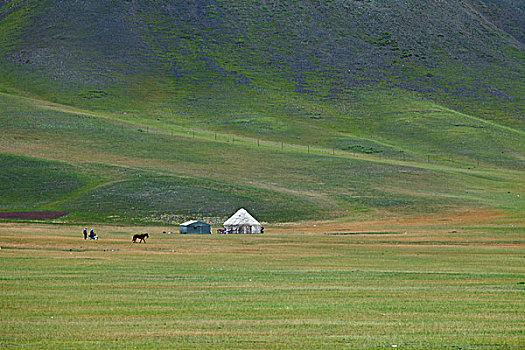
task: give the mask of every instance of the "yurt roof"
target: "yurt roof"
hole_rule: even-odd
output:
[[[224,226],[230,226],[247,224],[252,225],[259,225],[261,224],[243,208],[241,208],[232,216],[224,223]]]

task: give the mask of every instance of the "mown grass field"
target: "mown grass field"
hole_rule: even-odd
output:
[[[0,346],[9,349],[75,349],[266,348],[354,348],[371,349],[400,348],[423,349],[519,349],[525,346],[525,319],[524,220],[490,212],[471,212],[460,216],[333,224],[319,222],[269,227],[264,235],[163,235],[162,230],[176,231],[176,227],[97,226],[100,241],[83,241],[80,226],[0,223],[1,301],[1,325]],[[151,233],[147,244],[131,244],[131,235],[140,231]]]

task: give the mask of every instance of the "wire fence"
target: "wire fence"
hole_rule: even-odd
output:
[[[11,130],[53,130],[57,131],[66,130],[80,130],[103,131],[115,133],[124,133],[135,132],[152,135],[188,138],[192,140],[201,140],[268,149],[275,151],[295,152],[313,155],[317,155],[352,158],[377,162],[413,163],[435,164],[466,168],[479,167],[502,167],[520,169],[525,169],[525,161],[517,157],[510,157],[504,152],[495,157],[476,154],[442,154],[438,152],[424,153],[407,150],[401,150],[385,152],[378,150],[371,152],[355,152],[339,147],[327,145],[290,143],[285,140],[266,139],[258,137],[206,131],[181,127],[152,126],[135,123],[109,119],[103,119],[96,117],[85,117],[84,120],[47,119],[43,121],[5,119],[0,125],[0,129]]]

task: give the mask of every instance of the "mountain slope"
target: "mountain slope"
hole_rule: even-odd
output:
[[[242,202],[255,207],[270,221],[304,220],[309,217],[342,216],[358,212],[404,213],[476,206],[511,208],[517,203],[504,194],[515,193],[514,181],[522,174],[525,156],[524,127],[525,63],[523,35],[523,3],[511,0],[431,1],[382,1],[378,0],[288,1],[43,1],[0,1],[0,46],[1,138],[5,164],[13,164],[12,154],[24,164],[40,164],[40,159],[64,162],[76,169],[63,170],[65,180],[78,173],[78,180],[62,198],[32,203],[35,198],[0,203],[3,208],[76,208],[77,214],[108,221],[113,207],[128,212],[125,220],[156,221],[169,211],[179,218],[208,212],[215,217],[222,217]],[[228,198],[229,206],[211,208],[201,200],[169,207],[161,195],[140,195],[142,188],[155,193],[155,185],[186,197],[183,187],[193,188],[205,198]],[[136,198],[148,198],[157,204],[143,207]],[[464,172],[473,166],[480,168],[475,175]],[[272,202],[288,203],[285,208],[271,206]],[[413,172],[423,176],[414,182]],[[87,151],[95,152],[93,157],[85,157]],[[124,197],[110,196],[116,191]],[[214,154],[216,147],[224,154]]]
[[[2,171],[0,207],[6,210],[21,209],[59,209],[73,212],[66,220],[73,222],[95,221],[102,222],[172,223],[194,217],[202,217],[219,224],[239,206],[245,206],[265,222],[330,219],[349,216],[355,219],[366,217],[418,215],[443,211],[461,211],[479,208],[489,208],[518,213],[524,210],[520,195],[523,184],[523,170],[501,159],[502,165],[496,168],[483,160],[471,163],[450,159],[417,159],[409,153],[404,161],[401,156],[387,158],[376,153],[361,154],[352,149],[346,151],[265,141],[218,133],[188,133],[177,129],[167,130],[113,119],[111,115],[98,114],[40,101],[0,94],[2,110],[0,144],[4,154],[0,156]]]
[[[1,7],[4,43],[2,49],[5,80],[20,84],[42,94],[51,92],[61,102],[80,104],[93,95],[108,100],[103,93],[89,94],[94,89],[112,88],[120,101],[126,92],[152,99],[163,93],[169,96],[191,87],[205,89],[210,84],[235,84],[245,88],[269,84],[285,90],[345,100],[345,90],[356,86],[382,84],[414,90],[456,107],[463,107],[467,112],[476,111],[483,117],[496,119],[507,124],[523,125],[521,94],[523,90],[523,43],[515,28],[503,31],[513,23],[523,30],[522,24],[511,16],[524,12],[521,2],[441,1],[305,1],[262,2],[196,1],[153,1],[149,2],[121,1],[76,2],[66,1],[11,1]],[[473,104],[481,100],[497,105],[508,104],[512,107],[493,116]],[[500,23],[499,27],[491,21],[497,15]],[[29,79],[20,78],[26,73]]]

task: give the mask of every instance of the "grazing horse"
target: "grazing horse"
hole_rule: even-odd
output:
[[[132,243],[136,243],[137,239],[139,239],[139,243],[143,242],[146,243],[145,238],[149,238],[149,234],[147,233],[143,234],[137,234],[133,235]]]

